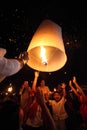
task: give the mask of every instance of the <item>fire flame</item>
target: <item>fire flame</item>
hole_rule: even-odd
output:
[[[42,64],[47,65],[47,61],[46,54],[46,49],[42,46],[40,46],[41,50],[40,56],[42,59]]]

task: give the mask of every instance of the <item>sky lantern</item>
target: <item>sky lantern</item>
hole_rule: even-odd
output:
[[[48,19],[47,19],[43,21],[42,22],[37,29],[32,38],[29,44],[27,51],[29,55],[29,59],[27,63],[27,65],[33,69],[44,72],[53,72],[58,70],[62,68],[65,64],[67,60],[67,58],[64,46],[62,35],[62,30],[60,26],[52,21]]]

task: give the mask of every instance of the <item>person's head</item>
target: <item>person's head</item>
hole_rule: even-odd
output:
[[[62,91],[61,84],[58,84],[56,88],[57,91],[60,92]]]
[[[40,84],[41,86],[45,86],[45,80],[41,80]]]
[[[62,96],[60,92],[59,91],[55,91],[53,94],[53,99],[57,102],[61,100]]]

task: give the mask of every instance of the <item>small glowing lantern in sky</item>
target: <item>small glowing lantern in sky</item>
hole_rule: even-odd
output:
[[[64,46],[63,42],[62,35],[61,27],[52,21],[47,19],[48,20],[45,20],[40,24],[31,40],[28,47],[27,51],[29,55],[29,59],[27,63],[28,66],[36,70],[44,72],[51,72],[56,71],[62,68],[65,64],[67,60],[67,56],[66,55]]]

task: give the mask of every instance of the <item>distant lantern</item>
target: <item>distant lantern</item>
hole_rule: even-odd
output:
[[[31,42],[29,44],[27,51],[29,54],[29,62],[28,60],[27,65],[33,69],[44,72],[53,72],[58,70],[62,68],[65,64],[67,60],[67,57],[65,52],[64,43],[63,43],[61,27],[52,21],[47,19],[48,20],[45,20],[40,24],[31,40]]]

